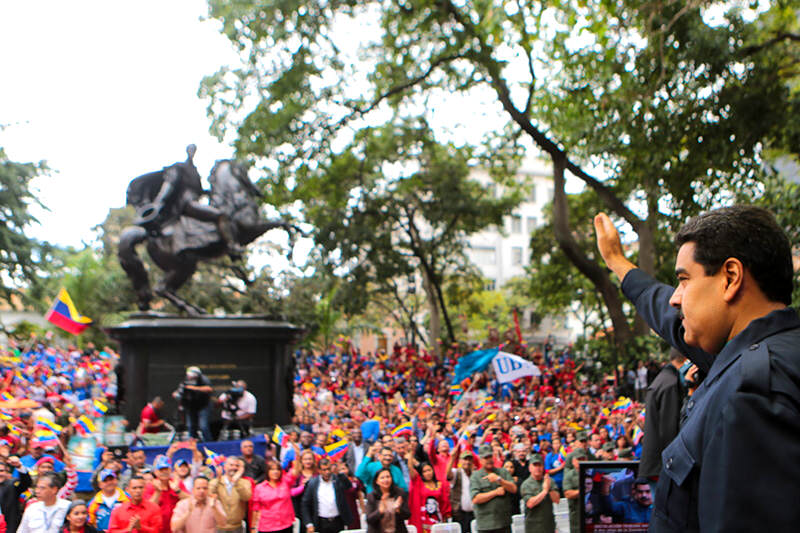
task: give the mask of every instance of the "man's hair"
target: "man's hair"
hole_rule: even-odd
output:
[[[669,357],[670,361],[683,361],[687,358],[686,357],[682,352],[673,347],[670,351]]]
[[[631,486],[632,490],[633,490],[637,487],[642,485],[646,485],[649,486],[649,481],[647,478],[641,477],[637,477],[634,481]]]
[[[710,211],[692,218],[680,229],[675,238],[676,243],[679,247],[688,242],[695,242],[694,260],[702,265],[706,274],[710,276],[718,272],[728,258],[737,258],[754,278],[760,289],[769,300],[790,305],[793,286],[793,265],[789,240],[771,213],[763,208],[748,206],[733,206]]]
[[[331,465],[331,461],[329,459],[325,458],[321,458],[318,463],[318,467],[320,468],[324,466],[328,466]]]
[[[47,472],[39,475],[39,480],[44,480],[48,481],[49,486],[59,488],[61,487],[60,477],[56,473],[52,472]]]
[[[145,482],[145,480],[143,476],[138,475],[134,475],[129,479],[128,484],[129,484],[134,481],[140,481]]]
[[[210,481],[208,477],[203,474],[198,474],[194,479],[195,484],[198,480],[204,480],[208,483],[210,483]]]

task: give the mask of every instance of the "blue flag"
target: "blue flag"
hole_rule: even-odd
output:
[[[498,347],[493,349],[480,350],[473,352],[462,357],[458,360],[454,370],[454,379],[453,383],[458,384],[475,373],[485,370],[499,351]]]
[[[367,420],[361,424],[362,438],[366,441],[370,442],[374,442],[379,437],[380,431],[380,422],[377,420]]]

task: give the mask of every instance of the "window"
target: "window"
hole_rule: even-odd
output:
[[[484,289],[487,291],[494,291],[496,286],[496,281],[492,279],[488,279]]]
[[[528,233],[532,233],[536,228],[537,224],[537,220],[536,217],[531,216],[533,217],[527,217],[527,228],[526,228]]]
[[[522,266],[523,249],[522,247],[514,246],[511,250],[512,254],[511,258],[512,266]]]
[[[511,232],[518,234],[522,233],[522,217],[519,215],[511,215]]]
[[[496,248],[489,246],[473,246],[471,250],[471,254],[475,263],[479,265],[496,265]]]
[[[532,184],[529,200],[532,202],[536,202],[537,192],[537,188],[536,184]]]

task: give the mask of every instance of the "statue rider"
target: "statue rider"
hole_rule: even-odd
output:
[[[187,160],[165,167],[162,172],[162,184],[151,204],[152,208],[143,210],[140,220],[136,222],[151,231],[158,231],[171,221],[177,220],[183,215],[198,220],[215,224],[231,258],[238,258],[243,252],[243,248],[236,242],[234,225],[229,216],[215,207],[203,204],[197,200],[204,194],[199,173],[193,162],[196,146],[192,144],[187,147]]]

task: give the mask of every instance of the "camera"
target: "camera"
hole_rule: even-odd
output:
[[[238,411],[238,402],[243,396],[244,392],[244,388],[239,386],[234,385],[224,393],[225,397],[225,400],[222,406],[222,409],[233,415]]]

